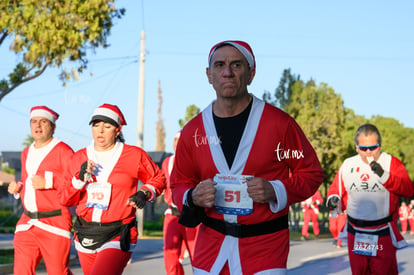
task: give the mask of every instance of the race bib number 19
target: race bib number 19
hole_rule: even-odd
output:
[[[235,175],[226,175],[218,174],[214,177],[214,181],[217,183],[216,187],[215,208],[216,212],[223,214],[240,215],[247,215],[253,212],[253,200],[248,196],[247,189],[247,183],[246,179],[253,176]]]
[[[88,184],[86,188],[87,190],[87,200],[86,207],[91,208],[96,208],[100,209],[107,210],[109,205],[111,194],[111,184],[107,182],[103,183],[96,182],[94,183]]]

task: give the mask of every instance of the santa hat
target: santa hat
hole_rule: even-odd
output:
[[[45,106],[34,106],[36,107],[32,107],[30,111],[30,118],[37,117],[43,117],[49,120],[50,121],[51,121],[54,125],[59,116],[60,115],[51,109]]]
[[[228,40],[226,41],[220,42],[213,46],[210,51],[208,58],[208,63],[210,66],[211,60],[211,59],[217,48],[218,48],[225,45],[230,45],[236,48],[237,49],[244,55],[248,62],[250,68],[255,68],[256,64],[255,62],[255,58],[252,50],[248,43],[247,43],[243,41],[232,40]]]
[[[89,124],[91,124],[95,121],[103,121],[111,124],[117,127],[122,125],[126,125],[126,122],[124,117],[122,113],[119,108],[115,105],[107,104],[103,104],[94,110],[90,121]]]

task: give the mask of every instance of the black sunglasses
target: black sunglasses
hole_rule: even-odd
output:
[[[360,150],[365,152],[366,151],[368,150],[373,151],[377,149],[380,145],[379,143],[371,146],[363,146],[357,145],[357,146]]]

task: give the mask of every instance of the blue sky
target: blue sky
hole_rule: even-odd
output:
[[[172,152],[172,140],[179,127],[178,120],[184,117],[186,107],[193,103],[203,110],[215,97],[215,92],[208,83],[205,73],[208,51],[217,42],[229,39],[245,40],[251,45],[256,56],[257,72],[249,91],[259,97],[266,91],[274,92],[284,69],[290,68],[292,73],[300,75],[302,80],[314,79],[318,83],[325,82],[342,96],[345,106],[368,118],[375,114],[397,119],[406,127],[414,128],[414,114],[412,109],[414,96],[412,81],[414,74],[414,19],[414,1],[285,1],[265,0],[261,1],[233,0],[186,1],[149,0],[131,1],[124,0],[115,2],[117,6],[126,8],[126,15],[116,23],[109,38],[110,47],[89,54],[89,67],[79,80],[70,82],[65,89],[57,78],[59,70],[52,68],[39,78],[22,85],[4,98],[0,103],[0,115],[4,121],[0,137],[0,151],[22,151],[22,143],[29,132],[29,109],[36,105],[48,105],[60,114],[55,135],[77,150],[90,144],[92,140],[88,123],[91,114],[96,107],[104,103],[118,104],[125,116],[128,123],[123,130],[127,143],[137,145],[137,120],[139,73],[140,32],[145,29],[146,35],[144,133],[143,148],[148,151],[155,150],[155,129],[158,103],[157,92],[159,81],[163,94],[162,114],[166,130],[166,150]],[[6,77],[18,58],[4,45],[0,50],[0,78]],[[71,69],[71,63],[65,63],[64,67]]]

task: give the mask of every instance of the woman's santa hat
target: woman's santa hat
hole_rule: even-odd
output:
[[[95,121],[103,121],[111,124],[115,126],[116,127],[118,127],[122,125],[126,125],[126,121],[120,109],[115,105],[107,104],[103,104],[94,110],[90,121],[89,124],[91,124]]]
[[[43,117],[47,119],[53,123],[54,125],[59,116],[60,115],[51,109],[45,106],[34,106],[36,107],[32,107],[30,111],[30,118],[37,117]]]
[[[250,68],[254,70],[256,66],[255,59],[253,52],[249,44],[243,41],[233,40],[226,40],[228,41],[223,41],[218,43],[211,48],[208,58],[208,64],[210,65],[212,57],[215,52],[219,47],[227,45],[230,45],[234,47],[240,51],[245,57],[246,58]]]

